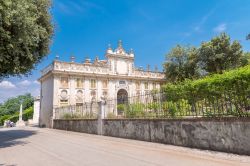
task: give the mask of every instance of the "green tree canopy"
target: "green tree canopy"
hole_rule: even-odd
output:
[[[250,34],[248,34],[246,38],[248,40],[250,40]]]
[[[241,60],[241,66],[245,66],[249,64],[250,64],[250,52],[244,52],[242,57]]]
[[[49,45],[50,45],[53,33],[53,28],[50,11],[51,4],[50,0],[1,0],[0,3],[0,79],[10,76],[16,76],[24,74],[28,74],[42,58],[46,56],[49,52]]]
[[[7,115],[9,115],[14,114],[14,113],[19,111],[20,105],[22,101],[23,106],[23,110],[24,110],[32,106],[33,104],[34,99],[33,98],[31,95],[32,94],[27,93],[29,94],[22,95],[16,96],[18,97],[11,98],[6,101],[0,105],[0,116]]]
[[[167,80],[169,80],[171,82],[177,82],[185,80],[187,78],[189,78],[190,79],[199,77],[199,68],[197,64],[197,62],[198,50],[194,47],[186,47],[178,45],[172,49],[166,56],[166,62],[162,65],[164,65],[164,70]]]
[[[199,60],[202,64],[202,68],[206,70],[209,73],[221,73],[225,70],[236,68],[240,66],[241,66],[241,59],[243,55],[242,47],[238,41],[233,41],[231,44],[230,37],[225,33],[220,34],[220,35],[213,38],[209,41],[207,42],[203,42],[201,45],[199,53]]]

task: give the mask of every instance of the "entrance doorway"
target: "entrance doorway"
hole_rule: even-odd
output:
[[[118,115],[122,115],[125,110],[125,107],[128,102],[128,94],[126,90],[124,89],[120,89],[117,93],[117,113]]]

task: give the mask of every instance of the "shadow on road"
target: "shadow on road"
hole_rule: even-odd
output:
[[[13,164],[10,165],[8,164],[9,165],[4,164],[0,164],[0,166],[18,166]]]
[[[9,147],[17,145],[23,145],[27,143],[26,141],[20,139],[25,138],[26,138],[32,135],[36,134],[36,131],[25,130],[19,129],[21,130],[15,130],[17,129],[13,130],[12,129],[10,130],[0,130],[0,149],[3,148]]]

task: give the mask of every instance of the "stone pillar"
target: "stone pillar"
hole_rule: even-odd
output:
[[[97,134],[99,135],[103,135],[103,120],[105,117],[105,110],[106,100],[105,102],[104,97],[101,97],[101,99],[98,103],[99,108],[98,115],[98,119]]]
[[[40,113],[40,96],[39,96],[35,98],[34,101],[34,105],[33,120],[33,124],[34,124],[38,125],[39,121]]]
[[[25,126],[25,123],[22,119],[22,111],[23,113],[22,107],[22,103],[20,106],[19,119],[16,123],[17,128],[18,127],[23,126]]]

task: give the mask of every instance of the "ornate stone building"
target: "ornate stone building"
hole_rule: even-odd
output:
[[[40,125],[45,125],[50,128],[54,112],[53,110],[58,107],[69,105],[83,105],[83,103],[97,101],[103,96],[107,99],[112,99],[119,98],[119,96],[127,97],[146,93],[154,89],[159,89],[161,84],[165,79],[163,73],[156,71],[150,71],[149,66],[146,71],[141,68],[135,68],[134,63],[134,54],[132,50],[127,52],[123,49],[121,41],[118,42],[118,47],[113,51],[110,45],[105,54],[106,60],[99,60],[97,57],[92,63],[90,59],[86,59],[83,64],[74,62],[74,57],[71,57],[71,62],[64,62],[57,60],[55,60],[48,66],[41,71],[42,76],[39,80],[41,84],[41,102]]]

